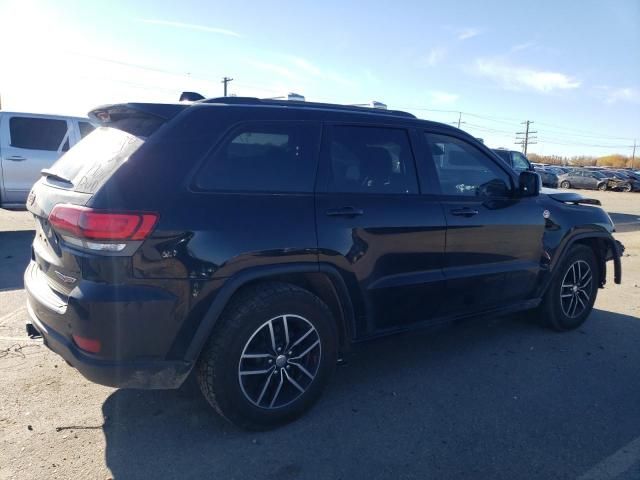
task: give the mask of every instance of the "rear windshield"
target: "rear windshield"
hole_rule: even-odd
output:
[[[49,170],[56,175],[68,180],[72,184],[75,191],[83,193],[95,193],[116,170],[144,143],[144,139],[131,134],[119,129],[107,127],[99,127],[89,134],[60,158]]]

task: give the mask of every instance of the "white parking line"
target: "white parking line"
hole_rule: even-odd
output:
[[[22,306],[0,317],[0,324],[6,320],[26,310],[26,306]]]
[[[630,470],[636,463],[640,462],[640,437],[638,437],[599,463],[594,467],[579,478],[579,480],[612,480]]]
[[[25,335],[26,336],[20,337],[19,337],[0,336],[0,341],[18,341],[25,342],[23,341],[32,342],[40,342],[43,340],[37,339],[32,339]]]

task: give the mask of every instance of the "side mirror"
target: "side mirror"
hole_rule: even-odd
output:
[[[541,187],[541,180],[539,174],[529,171],[522,171],[519,176],[519,193],[521,197],[531,197],[539,195]]]

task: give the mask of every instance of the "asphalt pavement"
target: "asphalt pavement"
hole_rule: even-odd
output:
[[[28,257],[32,231],[27,213],[0,212],[0,379],[0,480],[16,478],[213,479],[525,479],[640,480],[640,322],[637,302],[640,279],[637,214],[616,209],[631,229],[622,235],[629,246],[623,286],[608,285],[599,295],[594,312],[582,329],[566,333],[547,331],[525,315],[481,319],[434,330],[395,336],[356,346],[316,407],[296,423],[269,432],[255,433],[238,430],[215,415],[191,381],[176,391],[119,390],[91,384],[39,343],[24,339],[23,326],[26,316],[21,276]]]

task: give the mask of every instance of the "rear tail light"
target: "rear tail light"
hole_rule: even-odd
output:
[[[81,349],[90,353],[99,353],[101,349],[101,342],[96,339],[92,339],[73,334],[72,333],[72,337],[77,346]]]
[[[157,221],[158,215],[154,213],[128,212],[115,212],[99,211],[76,205],[61,204],[55,206],[49,216],[49,222],[58,233],[70,244],[91,250],[106,251],[122,251],[126,246],[128,241],[140,241],[148,237]]]

